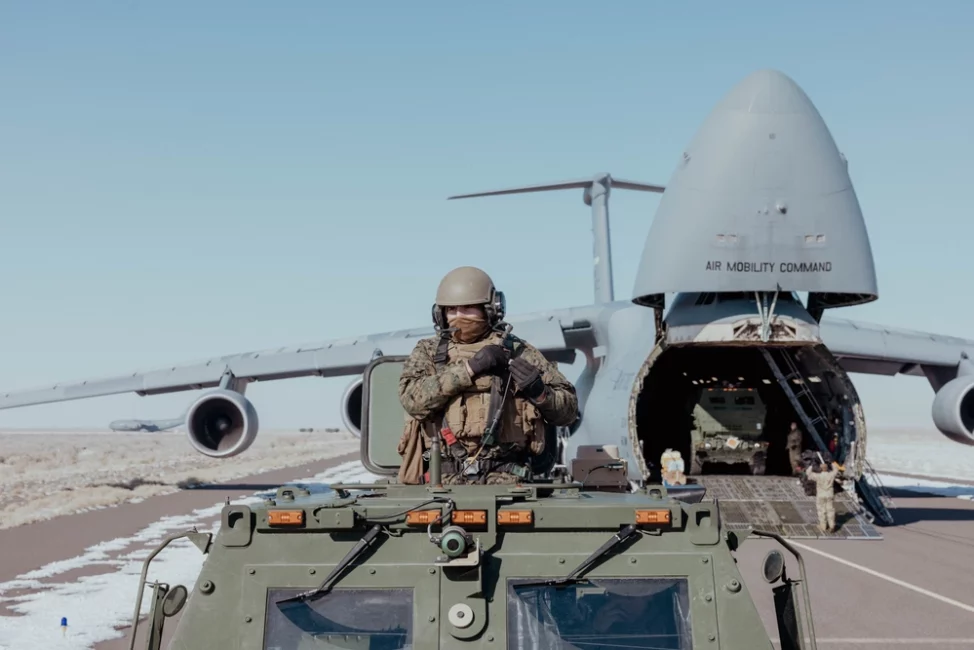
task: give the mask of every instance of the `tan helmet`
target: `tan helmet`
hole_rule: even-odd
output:
[[[449,306],[484,305],[489,324],[494,327],[503,317],[505,309],[503,292],[497,291],[490,277],[481,269],[469,266],[454,268],[442,278],[437,289],[435,302],[432,309],[434,323],[441,328],[445,327],[445,317],[442,309]]]

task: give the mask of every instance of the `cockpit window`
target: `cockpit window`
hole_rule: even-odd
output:
[[[295,596],[303,591],[298,589],[276,589],[268,591],[263,650],[286,650],[346,648],[367,648],[371,650],[396,650],[412,648],[413,589],[336,589],[317,599],[276,604],[281,600]]]
[[[537,585],[537,580],[509,580],[508,585],[508,648],[525,650],[535,648],[595,650],[624,648],[654,650],[691,650],[692,643],[687,579],[681,578],[593,579],[562,586]],[[526,581],[534,584],[518,586]]]

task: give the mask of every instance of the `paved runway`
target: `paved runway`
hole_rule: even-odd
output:
[[[803,555],[810,582],[815,630],[819,646],[831,650],[855,650],[878,647],[914,648],[974,648],[974,516],[974,502],[950,497],[927,497],[905,492],[895,492],[897,526],[882,529],[883,541],[849,540],[798,540],[791,542]],[[113,508],[74,515],[0,532],[0,546],[6,554],[0,570],[1,583],[52,561],[75,557],[94,544],[133,534],[163,516],[188,514],[195,509],[218,505],[228,496],[235,499],[270,485],[297,478],[303,478],[356,457],[352,455],[238,480],[215,489],[186,491]],[[770,587],[760,579],[759,567],[766,552],[776,544],[769,540],[749,538],[737,553],[745,581],[757,603],[768,633],[778,643]],[[60,638],[49,647],[112,650],[129,647],[125,637],[89,645]],[[59,583],[78,579],[105,569],[89,568],[55,576]],[[126,611],[132,611],[134,592],[120,597]],[[213,516],[200,523],[200,530],[212,530]],[[798,576],[789,554],[789,575]],[[9,616],[13,613],[0,609],[0,615]]]
[[[814,540],[788,541],[802,554],[808,577],[818,646],[832,650],[858,650],[877,647],[916,648],[946,647],[974,649],[974,530],[974,503],[951,497],[904,496],[897,492],[894,516],[903,523],[882,529],[885,540]],[[771,637],[778,640],[770,587],[760,578],[759,570],[765,553],[777,544],[771,540],[749,538],[738,552],[739,564]],[[790,577],[799,576],[793,558],[785,551]]]

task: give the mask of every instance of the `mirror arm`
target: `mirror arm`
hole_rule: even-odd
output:
[[[149,564],[154,558],[159,553],[174,540],[196,534],[199,534],[195,527],[191,530],[179,533],[174,533],[166,537],[162,543],[154,549],[144,561],[141,573],[134,613],[130,641],[129,646],[129,650],[134,650],[140,612],[147,574]]]
[[[810,596],[808,591],[806,575],[803,559],[800,553],[782,537],[775,533],[756,530],[752,530],[751,534],[761,537],[772,538],[792,554],[797,560],[799,567],[799,577],[807,620],[811,649],[817,650],[817,644],[813,624]]]

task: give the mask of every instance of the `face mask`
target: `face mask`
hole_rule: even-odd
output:
[[[460,316],[449,321],[449,325],[458,329],[453,334],[454,340],[461,343],[471,343],[479,339],[487,330],[487,324],[483,319]]]

